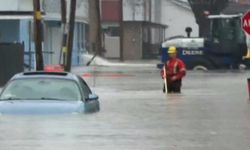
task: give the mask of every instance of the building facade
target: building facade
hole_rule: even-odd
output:
[[[129,60],[146,59],[156,58],[159,54],[159,50],[160,46],[164,39],[164,31],[166,26],[161,24],[161,0],[123,0],[122,6],[123,20],[123,55],[125,60]],[[119,42],[120,30],[119,25],[121,13],[121,0],[102,0],[101,2],[102,14],[101,12],[102,20],[102,27],[105,32],[105,47],[107,52],[105,57],[114,58],[120,58],[120,45],[115,44],[115,46],[111,46],[115,43]]]

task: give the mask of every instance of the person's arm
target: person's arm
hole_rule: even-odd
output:
[[[162,68],[161,73],[162,80],[163,79],[165,78],[164,69],[165,68],[166,70],[166,62]]]

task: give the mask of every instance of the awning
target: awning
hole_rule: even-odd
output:
[[[0,20],[33,20],[33,15],[0,15]],[[60,16],[56,15],[58,16],[43,16],[43,20],[46,21],[61,21],[61,20]],[[80,22],[88,24],[86,20],[84,18],[80,18],[76,17],[75,21],[78,22]]]
[[[33,19],[33,16],[31,15],[0,15],[0,20],[29,20]]]

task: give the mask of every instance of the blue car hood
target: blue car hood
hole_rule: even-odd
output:
[[[65,101],[45,100],[9,100],[7,101],[0,101],[0,114],[63,114],[76,113],[80,113],[84,112],[84,103],[81,101]]]

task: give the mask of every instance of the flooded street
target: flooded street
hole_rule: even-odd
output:
[[[84,149],[91,150],[210,150],[214,149],[223,150],[248,150],[250,146],[250,103],[248,100],[247,85],[246,80],[250,73],[246,72],[241,73],[237,72],[211,73],[189,72],[183,83],[183,93],[180,95],[168,95],[166,98],[162,91],[162,81],[159,74],[159,70],[154,67],[111,67],[99,67],[97,72],[93,74],[94,68],[88,68],[85,70],[76,68],[72,71],[82,76],[88,74],[85,78],[88,83],[100,97],[101,109],[100,113],[88,114],[79,114],[52,116],[0,116],[0,150],[80,150]]]
[[[0,69],[0,92],[8,82],[0,96],[0,150],[250,150],[250,0],[8,0],[0,0]],[[167,75],[168,91],[182,94],[163,94],[163,80]],[[156,67],[163,67],[162,71]]]

